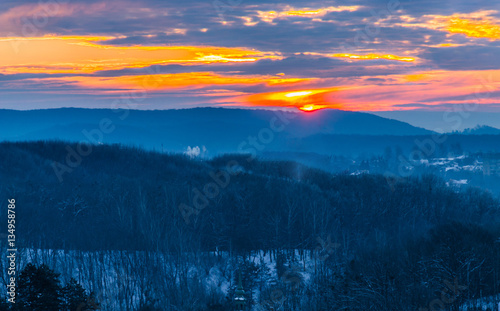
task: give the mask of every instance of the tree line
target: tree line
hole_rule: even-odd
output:
[[[446,310],[457,310],[465,301],[500,294],[499,202],[486,192],[473,188],[458,192],[433,175],[394,179],[381,175],[332,174],[288,161],[261,161],[245,155],[227,155],[205,160],[192,159],[180,154],[165,154],[117,145],[94,145],[92,151],[61,182],[54,173],[53,162],[65,163],[69,148],[77,149],[77,145],[56,141],[41,141],[25,143],[0,143],[0,200],[15,196],[18,208],[19,240],[25,248],[58,249],[91,252],[110,251],[151,252],[162,253],[171,260],[174,283],[158,279],[158,287],[150,288],[148,296],[185,310],[205,310],[210,307],[231,310],[230,292],[209,293],[189,276],[189,263],[207,266],[207,274],[214,265],[230,267],[231,282],[235,283],[232,273],[241,265],[251,307],[264,307],[263,301],[270,301],[288,310],[322,310],[331,308],[349,310],[414,310],[440,300]],[[263,250],[277,265],[275,271],[265,271],[266,267],[250,260]],[[194,199],[202,196],[208,203],[186,220],[181,204],[195,208]],[[302,280],[306,265],[315,262],[314,274],[308,281]],[[337,247],[319,256],[326,239],[333,240]],[[185,303],[194,292],[201,298],[196,307]],[[271,299],[278,287],[285,299]],[[218,183],[214,176],[229,176],[229,181]],[[218,191],[207,195],[205,190],[218,184]],[[443,288],[448,288],[446,303],[441,300]],[[272,282],[262,282],[264,275],[271,275]],[[298,282],[289,282],[290,275],[296,275]],[[235,264],[229,259],[239,259],[239,265]]]

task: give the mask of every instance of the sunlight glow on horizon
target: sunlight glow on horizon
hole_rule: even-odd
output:
[[[299,92],[294,92],[288,93],[283,96],[287,97],[292,97],[303,96],[308,95],[312,93],[312,91],[297,91]]]
[[[495,57],[500,48],[500,11],[489,6],[436,10],[430,10],[424,14],[411,6],[388,16],[369,17],[370,3],[361,2],[357,5],[327,5],[315,2],[252,4],[243,3],[224,19],[214,14],[198,15],[206,10],[207,2],[189,14],[186,8],[167,2],[151,8],[147,2],[116,1],[106,2],[62,4],[47,20],[46,24],[23,38],[23,27],[33,14],[42,14],[44,7],[36,4],[9,4],[0,14],[0,103],[8,107],[29,103],[35,105],[71,105],[72,100],[83,102],[88,94],[103,102],[116,94],[131,92],[146,92],[152,106],[168,102],[168,106],[201,104],[210,106],[228,103],[248,107],[286,107],[307,112],[325,108],[352,110],[400,110],[466,104],[474,100],[486,105],[500,105],[500,68]],[[380,30],[380,35],[370,35],[365,25],[369,24]],[[113,28],[97,19],[107,13]],[[367,36],[359,37],[359,29]]]
[[[310,112],[322,109],[324,109],[328,108],[327,106],[323,105],[308,104],[298,108],[298,109],[303,111],[306,112]]]

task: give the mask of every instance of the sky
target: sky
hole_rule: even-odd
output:
[[[469,1],[453,0],[428,1],[424,0],[299,1],[205,0],[170,1],[144,0],[134,1],[29,0],[25,1],[1,1],[0,6],[0,109],[37,109],[65,107],[156,109],[203,107],[256,107],[298,109],[309,112],[323,107],[357,111],[394,111],[462,109],[473,106],[480,111],[500,111],[500,2],[488,0]]]

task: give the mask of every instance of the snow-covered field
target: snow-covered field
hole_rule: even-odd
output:
[[[495,296],[487,297],[486,297],[482,299],[474,300],[470,301],[466,303],[461,307],[461,311],[500,311],[500,295]]]
[[[164,253],[152,252],[100,251],[91,252],[31,249],[18,249],[18,270],[28,263],[45,264],[61,275],[63,285],[73,277],[87,290],[94,292],[103,310],[136,310],[154,300],[166,306],[170,300],[163,298],[175,296],[183,284],[189,288],[199,289],[197,291],[230,298],[238,282],[239,268],[246,270],[246,274],[251,276],[252,281],[244,280],[244,290],[254,303],[252,311],[268,310],[266,303],[272,291],[279,291],[283,286],[288,285],[304,288],[311,284],[315,271],[323,260],[331,254],[335,256],[335,252],[321,252],[321,256],[314,252],[301,252],[297,250],[285,253],[285,270],[278,274],[278,256],[273,252],[258,251],[248,254],[243,262],[241,257],[231,256],[226,252],[215,252],[199,254],[187,254],[181,258]],[[500,295],[469,301],[462,305],[459,311],[500,311]],[[0,262],[3,273],[2,283],[6,288],[7,272],[4,262]]]
[[[61,275],[61,280],[64,285],[73,276],[84,288],[95,293],[102,306],[102,310],[133,310],[149,301],[159,299],[151,293],[169,295],[168,289],[176,288],[183,282],[187,282],[190,287],[201,287],[206,293],[219,293],[224,296],[228,296],[237,283],[237,271],[242,265],[241,258],[229,257],[226,252],[198,254],[189,255],[180,259],[164,253],[143,252],[105,251],[87,252],[55,250],[25,249],[18,251],[18,270],[28,263],[45,264]],[[245,291],[251,295],[254,301],[259,301],[260,289],[264,288],[268,289],[274,285],[285,282],[296,282],[298,287],[308,284],[316,266],[322,258],[310,253],[300,255],[298,250],[287,254],[287,262],[293,262],[282,277],[278,277],[276,255],[269,252],[260,251],[253,253],[246,257],[245,266],[253,266],[255,271],[253,288],[246,287]],[[4,272],[2,281],[6,287],[6,267],[1,267]]]

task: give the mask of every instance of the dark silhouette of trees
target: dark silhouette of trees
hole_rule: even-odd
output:
[[[48,311],[60,310],[63,302],[62,297],[63,295],[58,274],[53,271],[46,265],[42,265],[38,267],[32,264],[28,264],[21,272],[19,276],[18,283],[17,301],[16,304],[17,310]]]
[[[87,294],[85,290],[73,277],[64,287],[59,279],[60,274],[56,273],[47,266],[43,264],[39,266],[29,263],[24,268],[20,273],[17,285],[17,296],[15,304],[10,304],[11,309],[17,311],[84,311],[99,310],[99,305],[92,294]]]
[[[472,188],[458,192],[433,175],[416,176],[391,183],[382,175],[365,175],[332,174],[288,161],[247,161],[247,156],[227,155],[208,160],[193,160],[181,155],[162,154],[114,145],[93,146],[93,152],[59,182],[51,167],[52,161],[65,162],[66,146],[77,146],[60,142],[33,142],[29,143],[0,143],[0,157],[9,159],[0,159],[0,191],[16,197],[18,207],[20,242],[26,248],[71,250],[90,257],[83,266],[93,278],[97,269],[104,276],[110,266],[117,270],[124,268],[137,279],[119,284],[119,305],[132,310],[140,306],[145,310],[167,306],[181,310],[223,310],[228,307],[221,292],[209,292],[201,280],[209,275],[213,267],[220,267],[224,278],[232,281],[235,258],[243,260],[243,276],[249,295],[259,292],[259,298],[250,296],[252,303],[271,301],[278,293],[289,310],[419,310],[441,296],[442,289],[456,282],[467,287],[445,307],[453,310],[464,302],[500,293],[500,215],[499,202],[488,193]],[[50,303],[52,310],[71,310],[83,302],[88,304],[81,311],[93,308],[84,289],[73,280],[62,287],[57,275],[45,266],[28,265],[19,280],[19,306],[41,311],[41,304]],[[230,181],[210,198],[203,192],[207,185],[215,183],[212,173],[224,170],[230,161],[237,162],[237,174],[230,174]],[[193,199],[205,196],[207,204],[186,222],[179,209],[180,204],[194,206]],[[275,268],[269,272],[249,259],[260,252],[265,253]],[[306,266],[313,263],[313,274],[296,289],[290,280],[300,280]],[[107,253],[113,265],[98,265]],[[393,158],[400,151],[387,150],[386,158]],[[202,275],[192,276],[192,266],[199,267]],[[327,241],[336,244],[335,249],[326,248]]]
[[[86,311],[97,310],[99,309],[99,305],[93,293],[87,294],[84,288],[72,277],[69,282],[62,288],[62,299],[61,310],[66,311]]]

